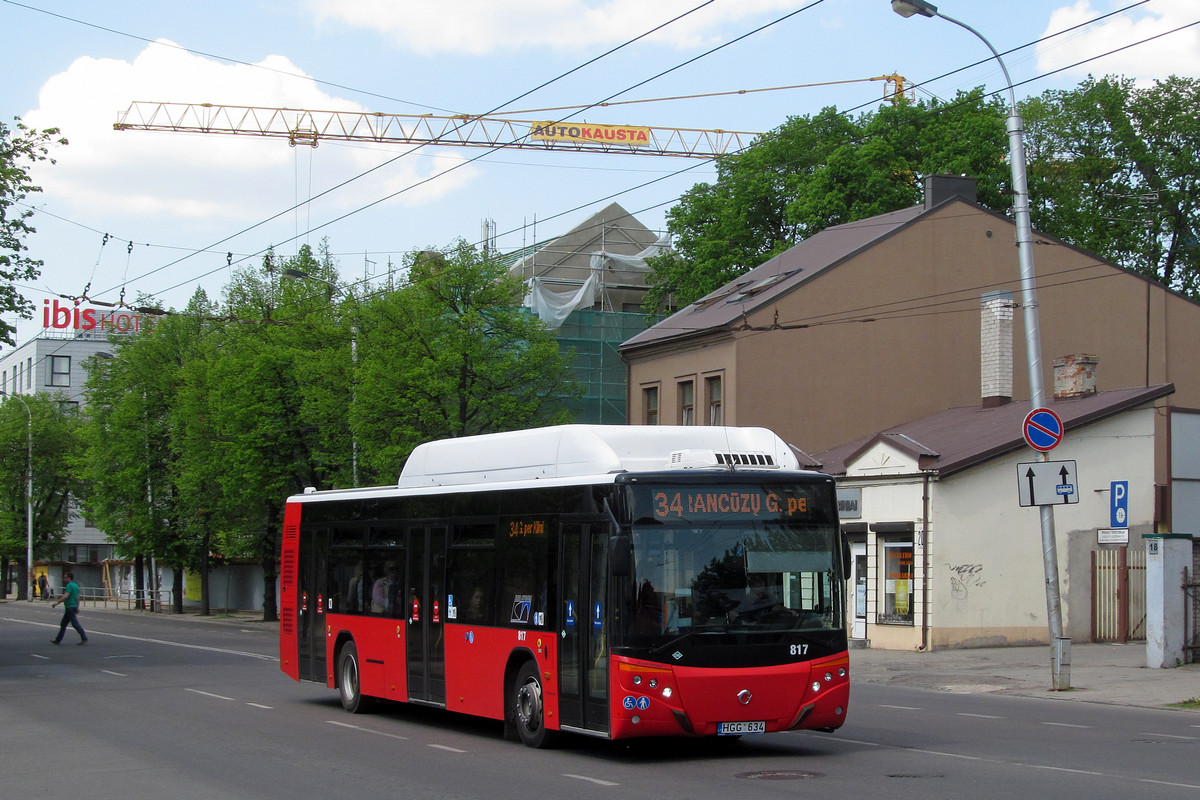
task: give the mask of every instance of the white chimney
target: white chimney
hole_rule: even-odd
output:
[[[1008,292],[990,292],[981,297],[981,395],[983,408],[995,408],[1011,402],[1013,393],[1013,331],[1014,305],[1012,294]]]

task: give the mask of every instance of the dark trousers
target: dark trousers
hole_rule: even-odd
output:
[[[87,641],[87,636],[80,624],[77,617],[78,608],[64,606],[64,613],[60,625],[60,630],[55,641],[61,641],[69,623],[79,634],[82,641]]]

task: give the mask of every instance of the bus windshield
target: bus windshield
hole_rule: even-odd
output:
[[[789,632],[843,629],[836,515],[830,513],[824,486],[683,488],[640,488],[640,510],[656,509],[655,513],[638,513],[633,529],[633,614],[629,643],[635,647],[650,647],[693,632]]]

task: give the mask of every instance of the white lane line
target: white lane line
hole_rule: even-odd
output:
[[[233,698],[196,689],[186,688],[185,691],[216,699],[228,701],[235,701],[235,698]]]
[[[619,783],[581,775],[565,773],[562,775],[568,778],[580,780],[603,786],[619,786]]]
[[[1200,784],[1191,784],[1158,780],[1150,779],[1139,779],[1140,782],[1167,786],[1195,789],[1200,789]]]
[[[1093,726],[1088,725],[1052,722],[1041,722],[1042,725],[1078,729],[1091,729]]]
[[[327,720],[327,723],[333,725],[344,728],[400,740],[406,740],[410,737],[387,733],[374,730],[356,725],[333,720]]]
[[[899,710],[913,710],[911,711],[922,710],[918,707],[913,707],[893,705],[881,704],[880,703],[879,707]]]
[[[1169,738],[1193,741],[1198,737],[1189,736],[1175,735],[1163,733],[1156,733],[1144,732],[1137,734],[1141,736],[1148,736]]]
[[[915,748],[902,748],[913,752],[939,756],[956,758],[964,760],[979,761],[987,760],[985,758],[941,751],[937,751]]]
[[[101,672],[111,675],[121,677],[127,677],[127,674],[117,672],[109,670],[103,669],[102,668]]]
[[[1106,776],[1104,772],[1068,768],[1051,765],[1045,765],[1017,762],[1013,762],[1015,766],[1037,769],[1100,777]]]
[[[273,707],[257,703],[252,702],[248,702],[245,704],[260,709],[269,710],[273,710]]]
[[[47,656],[46,656],[39,654],[34,653],[29,655],[33,656],[32,657],[44,660],[52,660]]]
[[[455,753],[466,753],[469,751],[438,744],[428,744],[427,746],[431,748],[443,750]]]
[[[981,714],[967,713],[960,712],[955,715],[966,717],[986,719],[1006,719],[1002,716]]]

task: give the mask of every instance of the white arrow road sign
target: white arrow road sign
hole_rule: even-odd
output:
[[[1076,462],[1072,461],[1045,461],[1021,463],[1017,464],[1017,472],[1020,507],[1049,505],[1074,504],[1079,502],[1079,492]]]

